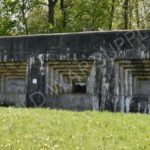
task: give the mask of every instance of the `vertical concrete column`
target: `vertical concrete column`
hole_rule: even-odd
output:
[[[94,89],[92,97],[93,101],[93,110],[98,111],[99,109],[99,93],[98,95],[100,88],[99,90],[99,85],[98,85],[100,81],[99,80],[99,75],[98,77],[99,70],[97,64],[98,66],[97,61],[98,60],[94,61],[93,67],[92,67],[93,81],[95,84],[94,85]]]
[[[130,105],[132,96],[131,98],[131,96],[127,96],[125,100],[126,112],[127,114],[130,110]]]
[[[53,95],[53,87],[54,83],[54,79],[53,75],[54,77],[54,72],[53,68],[49,66],[49,80],[48,85],[49,83],[48,87],[49,85],[49,93],[52,97]]]
[[[133,95],[132,91],[133,93],[132,89],[133,91],[133,83],[132,74],[129,70],[128,73],[129,74],[128,77],[128,95],[125,100],[125,103],[126,113],[130,112],[130,106],[132,98],[132,93]]]
[[[27,92],[28,82],[29,74],[30,64],[28,62],[26,65],[26,78],[25,79],[26,85],[25,89],[26,87],[25,92],[26,96],[25,97],[25,103],[27,106],[27,97],[28,99]]]
[[[115,71],[115,77],[114,81],[115,79],[115,83],[114,88],[115,86],[114,90],[114,94],[115,96],[119,96],[119,65],[120,64],[116,63],[114,69],[115,69],[114,73]]]
[[[131,84],[131,80],[130,79],[132,75],[131,72],[131,70],[128,70],[128,94],[129,96],[131,91],[130,90],[132,89]]]
[[[37,55],[38,56],[34,56],[34,60],[33,62],[33,57],[30,57],[28,60],[28,64],[31,64],[28,67],[28,77],[27,82],[28,80],[27,85],[27,106],[30,107],[44,106],[45,100],[45,67],[44,60],[43,62],[44,57],[42,58]]]
[[[46,67],[48,67],[48,76],[46,77],[48,77],[47,81],[48,93],[48,99],[47,99],[49,103],[50,107],[54,107],[55,105],[55,100],[53,96],[54,96],[54,70],[50,65],[50,64]]]
[[[2,75],[0,75],[0,101],[2,101]]]
[[[32,82],[31,71],[33,60],[32,56],[31,58],[30,56],[27,60],[27,69],[26,76],[27,74],[26,78],[27,86],[27,90],[26,99],[27,107],[33,106],[33,103],[32,105],[30,94],[31,96],[31,87],[30,86]]]
[[[140,113],[141,107],[141,103],[139,101],[138,103],[138,113]]]
[[[132,76],[131,72],[129,72],[129,73],[129,95],[132,96],[133,94],[133,84],[132,81],[133,83]]]
[[[128,75],[128,69],[125,69],[125,96],[128,96],[129,91],[128,86],[129,82]]]
[[[135,76],[131,77],[133,78],[133,94],[132,92],[133,96],[134,96],[138,94],[139,93],[137,87],[138,87],[137,82],[137,77]],[[138,104],[137,109],[139,113],[141,109],[141,103],[138,97]]]
[[[52,90],[53,88],[53,93],[55,96],[59,94],[58,88],[59,82],[58,71],[54,70],[53,73],[53,86]]]
[[[5,79],[4,75],[1,75],[1,93],[4,93],[5,91]]]
[[[136,95],[137,93],[137,89],[136,91],[137,87],[137,80],[135,76],[133,78],[133,95]]]
[[[49,80],[50,76],[49,73],[50,75],[49,70],[49,64],[46,64],[46,72],[45,79],[46,77],[45,81],[46,85],[45,83],[45,92],[48,97],[50,89],[49,87],[50,85],[49,84]]]
[[[1,92],[0,90],[1,94],[1,97],[4,102],[6,97],[5,92],[5,79],[4,75],[1,75],[1,83],[0,81],[1,85]]]
[[[0,94],[2,91],[2,86],[1,88],[2,82],[2,78],[1,80],[2,76],[0,73]]]
[[[62,91],[64,94],[65,92],[66,87],[65,80],[65,79],[61,73],[60,77],[61,79]]]
[[[58,80],[59,90],[59,94],[62,94],[63,92],[63,78],[61,74],[59,72],[58,75]]]
[[[148,100],[147,104],[148,102],[147,106],[148,110],[148,114],[150,115],[150,96],[148,96]]]
[[[124,77],[123,68],[121,65],[120,70],[120,87],[121,85],[120,89],[121,87],[121,92],[120,105],[120,111],[123,112],[124,112],[124,106],[125,108],[124,103],[125,99],[124,92]]]
[[[120,81],[119,76],[119,65],[117,62],[114,66],[114,83],[115,81],[114,86],[114,92],[113,105],[113,111],[116,112],[117,111],[117,107],[119,100],[119,79]]]
[[[67,92],[67,86],[68,88],[67,84],[68,86],[67,81],[66,77],[63,77],[63,87],[65,95]]]

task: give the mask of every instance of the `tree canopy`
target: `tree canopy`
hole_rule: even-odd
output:
[[[76,1],[68,0],[0,0],[0,35],[12,35],[29,34],[44,33],[67,32],[90,31],[112,30],[125,29],[145,29],[150,28],[150,1],[146,0],[86,0],[74,0]]]

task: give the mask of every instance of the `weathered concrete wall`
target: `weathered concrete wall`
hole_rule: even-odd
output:
[[[0,104],[3,105],[9,105],[22,106],[22,107],[26,106],[26,91],[27,87],[26,82],[26,63],[13,63],[15,62],[10,63],[6,62],[7,63],[1,63],[0,66]]]
[[[55,61],[57,62],[48,62],[46,66],[46,79],[45,83],[46,95],[46,106],[48,106],[51,108],[63,108],[75,110],[80,109],[78,110],[94,109],[98,108],[93,106],[96,100],[95,98],[94,100],[94,94],[95,80],[95,76],[96,72],[95,71],[95,67],[93,63],[93,61],[88,62],[80,62],[74,61],[68,62],[70,61],[63,61],[59,62]],[[85,93],[74,93],[74,88],[75,84],[83,86],[84,85],[86,86],[86,90]]]
[[[65,94],[61,95],[61,94],[57,96],[53,96],[53,97],[48,99],[46,103],[47,103],[47,107],[48,106],[51,108],[67,109],[76,110],[92,110],[93,108],[93,96],[86,94],[73,94],[69,93],[71,94]]]
[[[101,32],[95,32],[77,33],[63,34],[41,35],[28,36],[8,37],[0,37],[0,44],[1,60],[5,60],[7,55],[7,60],[27,60],[29,57],[39,55],[37,54],[42,53],[46,54],[45,59],[50,59],[59,60],[66,59],[64,60],[71,59],[91,59],[95,57],[99,57],[98,53],[104,56],[109,58],[113,58],[117,57],[126,59],[141,58],[144,54],[149,49],[150,43],[150,30],[138,30],[136,31],[123,31]]]
[[[70,61],[93,60],[95,67],[94,66],[95,74],[93,79],[94,85],[90,80],[89,87],[92,86],[94,90],[91,94],[94,98],[93,108],[96,110],[100,109],[101,110],[107,109],[117,111],[128,111],[130,103],[130,97],[138,96],[134,94],[135,88],[141,78],[145,81],[144,75],[148,80],[149,72],[148,74],[149,67],[145,67],[145,70],[143,74],[139,74],[143,71],[138,69],[139,67],[135,65],[137,63],[134,61],[146,60],[150,58],[150,30],[137,30],[133,31],[123,31],[101,32],[74,33],[64,34],[40,35],[29,36],[9,37],[0,37],[0,59],[2,62],[9,61],[25,61],[28,63],[27,86],[27,106],[33,105],[32,99],[33,95],[35,99],[39,100],[39,105],[47,96],[48,92],[45,85],[46,85],[48,81],[46,76],[48,70],[47,63],[50,61]],[[140,66],[144,65],[148,66],[148,63],[140,62]],[[122,60],[130,60],[129,65]],[[115,60],[120,60],[123,61],[119,63]],[[90,94],[90,88],[87,89]],[[40,92],[39,96],[35,95]],[[136,71],[131,67],[136,68]],[[35,80],[38,83],[34,83]],[[150,107],[147,105],[147,109]]]
[[[147,81],[140,81],[139,85],[138,89],[139,87],[138,91],[139,89],[138,93],[140,94],[144,94],[146,95],[150,94],[150,80],[145,80]]]

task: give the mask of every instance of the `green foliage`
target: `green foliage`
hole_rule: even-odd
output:
[[[11,15],[14,11],[12,6],[11,8],[12,3],[11,2],[6,0],[5,2],[0,5],[0,35],[10,35],[12,31],[12,30],[15,26],[15,22],[16,24],[15,20],[11,17]]]
[[[0,35],[11,35],[12,30],[15,26],[15,21],[12,21],[9,17],[5,16],[6,17],[0,17]]]
[[[77,149],[94,150],[99,150],[103,149],[110,150],[137,150],[150,150],[150,118],[148,115],[136,114],[124,114],[120,113],[100,112],[84,111],[86,112],[77,112],[63,111],[44,109],[30,109],[0,108],[0,149],[7,150],[14,150],[18,149],[25,150],[29,150],[33,149],[40,150],[46,150],[50,149],[61,150],[73,150]]]
[[[133,0],[128,1],[128,7],[124,7],[125,0],[78,0],[74,1],[70,0],[58,0],[55,6],[54,11],[55,9],[54,16],[54,24],[50,24],[48,19],[49,15],[49,1],[53,1],[51,0],[8,0],[1,0],[0,11],[0,35],[7,35],[30,34],[42,33],[63,32],[67,32],[88,31],[111,30],[125,29],[124,26],[128,29],[137,29],[150,28],[150,1],[146,0]]]
[[[39,7],[37,8],[32,10],[32,11],[28,16],[27,23],[28,29],[30,34],[45,33],[49,33],[52,27],[52,25],[48,23],[47,18],[47,10],[42,8],[43,7]],[[40,12],[42,13],[39,13]]]

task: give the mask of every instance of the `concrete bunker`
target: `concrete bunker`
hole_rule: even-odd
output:
[[[0,87],[1,91],[0,98],[1,101],[20,101],[14,104],[20,106],[25,103],[27,107],[43,107],[58,108],[84,110],[87,109],[104,111],[103,110],[130,112],[146,112],[150,114],[149,94],[150,80],[149,66],[150,60],[150,30],[132,30],[130,31],[93,32],[73,33],[50,34],[42,35],[16,36],[0,37],[0,63],[22,64],[25,63],[24,69],[20,66],[19,70],[16,66],[14,69],[8,68],[12,71],[2,69],[0,72],[1,78]],[[23,98],[15,98],[18,96],[23,96]]]
[[[26,63],[20,63],[6,62],[2,62],[4,63],[0,63],[0,101],[1,105],[7,106],[11,105],[20,106],[25,106],[26,104]]]
[[[88,61],[75,61],[71,60],[73,61],[51,61],[47,62],[46,84],[46,88],[47,102],[49,102],[49,106],[53,108],[60,108],[77,109],[81,110],[88,109],[93,109],[93,100],[94,90],[95,78],[94,61],[86,60]]]
[[[115,87],[114,89],[115,95],[119,97],[121,106],[121,111],[125,111],[127,112],[131,111],[136,112],[146,112],[150,114],[150,60],[148,59],[142,59],[144,60],[138,59],[134,59],[136,60],[116,60],[115,63]]]

